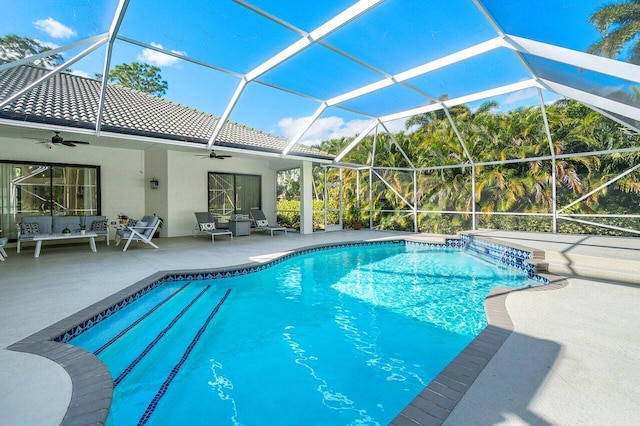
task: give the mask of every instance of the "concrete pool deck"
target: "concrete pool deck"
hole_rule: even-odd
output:
[[[640,410],[640,334],[636,331],[640,320],[640,287],[616,284],[603,279],[570,278],[567,286],[560,290],[510,293],[505,302],[515,330],[506,340],[446,419],[445,424],[631,424]],[[407,233],[369,231],[346,231],[308,235],[261,235],[217,240],[214,247],[207,237],[162,238],[159,251],[137,244],[124,254],[117,247],[98,244],[98,253],[91,253],[84,244],[51,247],[35,260],[30,245],[19,255],[9,247],[9,257],[0,267],[0,425],[57,425],[62,420],[71,396],[71,381],[65,371],[55,363],[37,356],[6,350],[8,346],[160,270],[225,267],[254,261],[265,261],[280,253],[309,245],[394,237],[415,236]],[[577,254],[593,251],[615,270],[614,262],[625,264],[640,261],[640,238],[618,238],[587,237],[588,243],[576,242],[573,236],[486,231],[488,237],[555,253],[570,252]]]

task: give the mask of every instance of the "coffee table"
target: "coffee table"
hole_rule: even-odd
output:
[[[89,239],[89,244],[93,253],[97,252],[95,241],[95,237],[97,237],[97,234],[93,232],[87,232],[83,234],[79,233],[61,234],[63,233],[43,234],[34,236],[33,241],[36,241],[36,245],[34,254],[34,258],[38,258],[40,254],[42,243],[43,241],[62,240],[82,239],[86,238]]]

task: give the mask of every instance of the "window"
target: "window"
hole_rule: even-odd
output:
[[[15,239],[17,234],[15,226],[23,216],[42,215],[54,215],[58,216],[73,215],[100,215],[99,166],[66,165],[62,164],[12,162],[0,161],[0,227],[3,231],[3,236]]]
[[[208,181],[209,207],[209,211],[214,214],[222,216],[232,214],[249,214],[250,209],[261,208],[261,175],[231,174],[210,172]]]

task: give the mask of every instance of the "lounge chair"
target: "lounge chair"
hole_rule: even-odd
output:
[[[210,212],[195,212],[196,219],[198,224],[196,231],[194,231],[194,237],[196,236],[196,232],[199,233],[205,233],[211,235],[212,244],[214,244],[214,237],[217,235],[229,235],[233,241],[233,233],[228,229],[218,229],[215,220]]]
[[[156,249],[159,248],[156,244],[151,241],[161,221],[157,216],[145,216],[134,224],[129,224],[123,229],[118,229],[116,232],[116,245],[117,247],[122,239],[126,239],[127,241],[122,252],[126,251],[132,241],[140,241],[151,246]]]
[[[263,231],[269,231],[273,237],[273,231],[284,231],[285,234],[287,234],[287,228],[279,226],[270,226],[266,217],[262,211],[258,209],[251,209],[250,212],[251,217],[254,222],[256,230]]]

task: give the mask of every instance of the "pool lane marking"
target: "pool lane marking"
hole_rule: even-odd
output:
[[[217,305],[213,310],[200,328],[177,364],[172,369],[169,375],[156,394],[137,423],[138,426],[142,426],[147,423],[157,407],[161,399],[166,393],[173,380],[177,375],[180,369],[187,359],[209,324],[227,298],[231,291],[231,289],[227,289],[224,295]]]
[[[93,352],[96,355],[98,355],[118,340],[137,325],[149,316],[167,302],[184,290],[192,282],[189,281],[176,291],[159,303],[149,311],[122,331],[99,348]]]
[[[150,351],[160,340],[178,321],[189,309],[212,285],[207,285],[175,318],[156,336],[152,342],[148,344],[146,348],[136,358],[113,382],[114,388],[118,386],[122,381]]]

